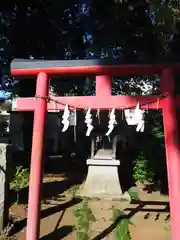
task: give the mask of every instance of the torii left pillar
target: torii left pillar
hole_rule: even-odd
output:
[[[40,221],[40,201],[41,187],[42,179],[43,151],[44,140],[45,124],[47,108],[47,99],[49,86],[49,82],[47,74],[43,72],[39,72],[37,79],[36,88],[36,93],[37,99],[36,106],[34,112],[34,119],[33,134],[32,143],[31,164],[31,168],[29,186],[29,197],[28,206],[27,223],[26,240],[35,240],[39,239]]]

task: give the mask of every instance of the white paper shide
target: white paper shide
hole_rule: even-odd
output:
[[[86,113],[85,120],[86,125],[87,123],[87,129],[86,136],[90,136],[91,132],[92,131],[94,127],[92,125],[92,119],[91,108],[89,108]]]
[[[64,111],[62,118],[62,122],[64,126],[63,127],[62,132],[65,132],[68,128],[70,124],[69,118],[70,116],[70,112],[68,106],[69,105],[66,105]]]
[[[145,124],[144,115],[145,111],[140,109],[139,102],[136,107],[137,108],[125,109],[124,112],[127,124],[130,125],[135,125],[137,126],[136,129],[137,132],[144,132]]]

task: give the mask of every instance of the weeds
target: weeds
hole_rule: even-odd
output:
[[[112,213],[112,219],[110,219],[114,222],[116,222],[119,217],[122,217],[122,218],[118,224],[117,225],[114,232],[114,239],[117,240],[131,240],[131,238],[129,230],[129,224],[131,224],[130,220],[127,218],[123,218],[124,215],[125,216],[124,212],[121,211],[113,206],[111,209]]]
[[[146,181],[152,182],[154,177],[154,175],[152,169],[149,164],[149,162],[146,158],[145,154],[142,151],[137,157],[135,163],[135,165],[133,169],[133,176],[135,181],[142,182],[142,183]]]
[[[76,220],[76,230],[77,240],[89,240],[91,236],[92,232],[91,231],[91,224],[96,221],[95,217],[90,209],[87,201],[84,201],[80,207],[75,210],[74,213]]]
[[[28,169],[25,169],[21,166],[17,167],[16,170],[15,175],[11,183],[10,184],[11,189],[15,190],[16,192],[16,198],[17,196],[16,202],[19,203],[19,194],[20,190],[28,186],[29,180],[29,173]]]
[[[140,199],[137,189],[132,188],[134,189],[130,188],[128,191],[129,195],[130,195],[131,201],[139,201]]]

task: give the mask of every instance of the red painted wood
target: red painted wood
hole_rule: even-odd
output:
[[[45,122],[47,107],[47,103],[45,99],[36,99],[36,106],[34,106],[34,116],[33,137],[32,142],[31,165],[30,175],[29,188],[29,199],[28,204],[27,225],[26,240],[35,240],[39,239],[40,219],[40,199],[42,175],[43,160],[42,159],[44,140],[44,134]],[[48,77],[46,73],[39,73],[37,79],[36,90],[36,94],[47,98],[49,86],[48,82]]]
[[[145,104],[141,108],[144,109],[153,109],[157,110],[162,108],[163,103],[165,100],[164,98],[160,100],[159,96],[111,96],[103,98],[99,98],[95,96],[70,96],[66,97],[53,97],[54,100],[63,104],[55,103],[52,101],[48,102],[48,110],[62,110],[64,109],[64,105],[67,104],[72,107],[77,108],[86,109],[90,107],[93,109],[97,109],[108,110],[114,108],[118,109],[122,109],[130,107],[135,106],[138,104],[136,103]],[[35,109],[38,99],[34,98],[17,98],[16,103],[16,110],[19,111],[32,111]],[[153,103],[146,104],[147,102],[151,102]],[[177,101],[179,104],[180,106],[180,101]]]
[[[111,77],[110,77],[106,75],[101,75],[103,76],[96,76],[96,97],[100,98],[98,99],[103,98],[101,99],[111,96],[112,87],[111,84]]]
[[[149,64],[143,65],[111,65],[113,66],[108,65],[104,65],[100,66],[101,65],[91,66],[84,66],[62,67],[41,68],[25,69],[12,69],[10,73],[14,76],[36,76],[40,72],[44,72],[50,75],[54,75],[75,76],[81,76],[94,75],[92,76],[103,75],[115,76],[122,75],[120,76],[127,75],[140,75],[151,74],[160,73],[163,69],[167,67],[168,65],[159,64],[153,65]],[[174,69],[174,71],[180,70],[180,64],[176,64],[168,66]]]
[[[178,140],[178,128],[176,112],[176,102],[174,92],[174,83],[173,74],[171,69],[166,69],[162,71],[161,80],[161,89],[162,93],[168,93],[169,95],[163,103],[163,119],[164,127],[165,143],[166,157],[168,177],[169,194],[170,204],[171,224],[172,240],[179,240],[180,234],[179,230],[180,222],[180,165],[180,152]]]

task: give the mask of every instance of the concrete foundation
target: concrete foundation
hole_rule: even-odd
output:
[[[86,180],[84,185],[81,190],[81,196],[91,198],[107,199],[111,200],[116,199],[121,199],[122,197],[122,192],[118,174],[118,166],[120,165],[120,161],[118,160],[108,160],[88,159],[87,162],[88,168],[88,172]]]

